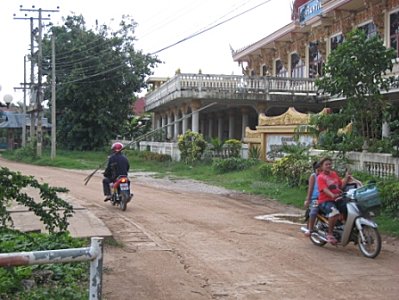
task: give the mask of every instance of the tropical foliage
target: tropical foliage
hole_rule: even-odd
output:
[[[68,149],[83,150],[100,149],[112,138],[125,133],[126,123],[132,111],[132,105],[135,99],[134,93],[140,91],[145,85],[144,80],[158,61],[157,59],[136,49],[134,45],[135,39],[134,35],[136,24],[132,18],[126,16],[122,19],[118,30],[113,30],[106,25],[96,26],[93,30],[87,27],[83,16],[72,15],[66,18],[63,25],[50,27],[50,31],[44,38],[44,61],[49,67],[51,58],[51,50],[50,35],[55,35],[57,95],[57,142]],[[50,98],[48,89],[45,94]],[[52,80],[49,72],[48,80]]]

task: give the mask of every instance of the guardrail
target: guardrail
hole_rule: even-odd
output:
[[[103,249],[103,238],[93,237],[91,239],[91,243],[90,247],[82,248],[75,248],[55,250],[51,250],[27,252],[20,252],[0,254],[0,267],[20,266],[45,264],[64,263],[90,261],[90,272],[89,295],[89,300],[101,300],[102,286]]]

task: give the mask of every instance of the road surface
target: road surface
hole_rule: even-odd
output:
[[[189,181],[182,181],[159,179],[133,174],[134,198],[124,213],[103,200],[100,174],[94,176],[87,186],[82,183],[88,172],[34,166],[5,161],[0,158],[0,165],[33,176],[54,186],[64,186],[71,190],[69,194],[105,222],[112,232],[118,245],[106,245],[105,254],[103,295],[105,299],[267,299],[313,299],[320,298],[343,299],[399,299],[399,244],[397,240],[385,238],[381,255],[375,259],[368,259],[362,256],[357,248],[352,244],[344,248],[327,245],[323,249],[313,245],[299,230],[299,225],[274,223],[255,219],[259,215],[289,212],[298,214],[297,210],[263,198],[235,193]]]

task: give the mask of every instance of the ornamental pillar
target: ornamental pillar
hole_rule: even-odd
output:
[[[229,139],[233,139],[234,137],[235,125],[235,121],[234,116],[235,118],[235,114],[234,110],[230,110],[229,113]]]
[[[242,126],[241,135],[241,139],[244,140],[245,136],[245,131],[249,124],[249,112],[247,108],[243,108],[241,109],[242,117]]]
[[[218,114],[218,139],[222,141],[223,139],[223,114]]]
[[[198,100],[194,100],[191,102],[192,116],[192,131],[198,133],[199,131],[199,114],[198,110],[201,106],[201,102]]]
[[[168,140],[172,140],[173,138],[173,133],[172,129],[173,125],[171,124],[173,123],[172,116],[173,114],[170,110],[167,114],[167,125],[168,123],[167,130],[167,138]]]

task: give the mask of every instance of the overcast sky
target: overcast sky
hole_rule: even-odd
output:
[[[179,67],[182,73],[197,73],[200,68],[203,73],[218,74],[241,74],[241,70],[232,59],[229,44],[236,50],[253,43],[289,23],[291,12],[290,8],[292,0],[154,0],[113,0],[109,1],[69,0],[0,0],[0,24],[1,42],[0,69],[1,101],[5,94],[11,94],[14,98],[14,102],[22,101],[22,91],[15,92],[13,88],[23,82],[23,56],[29,53],[30,34],[29,29],[29,20],[24,21],[12,19],[15,12],[18,18],[24,16],[24,12],[19,12],[19,5],[30,9],[34,4],[36,8],[49,9],[55,9],[58,5],[61,12],[51,13],[51,21],[55,24],[62,24],[61,17],[69,15],[73,12],[84,16],[88,27],[94,26],[96,20],[101,24],[110,24],[114,29],[124,13],[132,16],[138,24],[136,31],[136,49],[141,49],[146,53],[153,53],[212,24],[220,22],[262,3],[266,3],[247,13],[192,39],[159,53],[157,57],[165,63],[158,66],[154,71],[155,76],[171,77]],[[30,13],[29,17],[37,17],[37,13]]]

